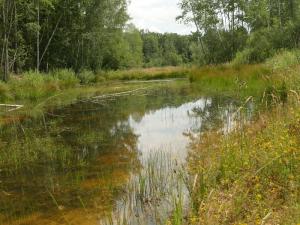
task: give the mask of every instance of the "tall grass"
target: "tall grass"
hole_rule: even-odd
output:
[[[267,67],[263,65],[245,65],[236,67],[229,65],[208,66],[201,68],[196,68],[190,71],[190,75],[189,76],[190,82],[194,83],[205,93],[209,95],[224,94],[236,97],[237,94],[245,96],[256,95],[263,91],[269,81],[268,77],[271,75],[271,70]]]
[[[190,168],[197,177],[197,181],[193,191],[193,209],[198,218],[198,222],[205,224],[248,224],[257,223],[261,224],[265,223],[272,224],[294,224],[299,221],[300,217],[299,211],[300,195],[300,188],[299,190],[300,178],[299,173],[300,169],[299,134],[299,119],[300,111],[290,108],[288,113],[275,110],[263,116],[257,121],[243,130],[231,133],[229,136],[225,137],[215,133],[211,133],[202,138],[202,142],[193,147],[194,151],[191,157],[190,164]]]
[[[45,98],[56,94],[61,91],[73,88],[79,85],[79,84],[92,86],[97,83],[102,83],[108,80],[152,80],[159,79],[182,78],[186,78],[189,69],[176,67],[166,67],[162,68],[158,68],[136,69],[120,71],[99,71],[95,73],[87,70],[83,70],[76,75],[74,71],[67,69],[54,70],[49,73],[37,73],[32,70],[20,75],[14,75],[8,83],[0,82],[0,100],[2,103],[13,102],[17,102],[22,103],[26,102],[33,103]]]
[[[115,209],[113,213],[103,220],[103,224],[113,225],[114,224],[152,224],[154,220],[156,224],[171,224],[178,225],[183,223],[186,212],[186,197],[187,192],[184,188],[184,183],[181,175],[182,171],[182,167],[172,157],[168,151],[154,151],[142,159],[143,168],[139,171],[137,175],[134,175],[126,187],[126,194],[123,198],[119,208]]]
[[[267,76],[267,83],[261,82],[264,78],[260,75],[261,71],[257,74],[257,69],[250,69],[251,73],[245,74],[250,66],[242,67],[247,69],[239,75],[248,82],[256,76],[258,82],[266,85],[259,85],[255,90],[262,94],[261,102],[268,105],[272,104],[273,107],[259,113],[259,117],[252,123],[245,126],[239,126],[237,130],[225,136],[216,131],[209,132],[193,143],[189,162],[190,170],[192,176],[189,190],[191,190],[193,215],[190,224],[298,224],[300,220],[300,174],[300,163],[299,140],[300,122],[299,97],[297,84],[299,84],[299,63],[295,52],[283,52],[271,59],[263,66]],[[198,84],[206,84],[211,87],[215,86],[214,79],[219,84],[224,82],[232,89],[232,75],[236,69],[218,68],[217,71],[203,71],[195,77]],[[227,77],[220,78],[220,74]],[[284,71],[288,71],[288,77]],[[220,89],[226,90],[226,86]]]
[[[134,69],[129,70],[111,71],[107,72],[105,75],[107,79],[112,80],[152,80],[161,79],[182,78],[186,78],[188,74],[189,68],[179,67],[158,67],[156,68]]]
[[[281,72],[292,67],[296,66],[300,64],[300,50],[295,50],[291,51],[283,50],[285,51],[281,51],[278,53],[273,57],[267,60],[266,64],[269,67],[274,71],[281,71]]]
[[[75,87],[80,82],[76,77],[75,73],[70,70],[57,70],[48,74],[38,73],[31,71],[25,73],[20,76],[13,76],[11,80],[7,83],[1,83],[0,98],[3,102],[11,101],[15,101],[19,102],[26,101],[35,102],[40,99],[53,95],[59,91]]]

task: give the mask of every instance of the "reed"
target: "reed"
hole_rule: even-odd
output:
[[[166,151],[155,151],[142,159],[143,168],[139,171],[137,175],[134,175],[129,183],[125,188],[127,194],[123,197],[121,207],[117,210],[116,210],[104,220],[104,224],[112,225],[115,224],[148,224],[152,221],[156,221],[156,224],[166,224],[170,223],[175,224],[181,224],[186,213],[187,194],[182,177],[178,174],[181,174],[182,168],[177,162],[176,160],[173,160],[171,154]]]

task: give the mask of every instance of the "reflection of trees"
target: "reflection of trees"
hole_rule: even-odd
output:
[[[238,103],[234,99],[226,97],[220,96],[216,96],[206,99],[204,107],[197,107],[192,110],[192,113],[189,114],[190,117],[201,117],[201,127],[197,129],[197,128],[192,131],[198,133],[202,133],[202,132],[214,129],[223,129],[225,133],[232,129],[236,121],[247,120],[251,119],[252,115],[255,110],[255,108],[252,102],[250,102],[245,106],[243,108],[243,115],[240,113],[236,113],[239,107]]]
[[[92,110],[95,106],[88,104],[69,106],[64,109],[53,112],[54,118],[46,118],[46,122],[35,121],[31,124],[27,120],[22,126],[26,135],[11,136],[9,142],[21,142],[14,147],[23,148],[21,143],[26,142],[26,150],[33,148],[34,142],[48,138],[57,145],[45,146],[40,146],[42,150],[51,152],[53,148],[59,148],[57,151],[65,152],[62,157],[50,162],[44,161],[42,165],[38,162],[25,168],[21,171],[13,172],[17,177],[9,175],[0,175],[0,213],[11,219],[32,213],[38,211],[44,211],[55,210],[56,206],[53,201],[53,197],[61,205],[65,208],[69,209],[76,208],[82,208],[82,201],[87,208],[97,205],[107,209],[111,208],[112,201],[120,191],[121,187],[127,182],[133,169],[139,166],[137,158],[136,144],[137,138],[128,123],[118,121],[124,121],[117,113],[114,107],[110,112],[105,108],[99,108],[96,110]],[[0,223],[12,223],[10,220],[0,221]],[[10,132],[18,130],[16,129],[8,129],[6,135]],[[2,196],[2,190],[10,194]],[[17,149],[9,149],[13,152]],[[66,117],[63,115],[73,115]],[[20,196],[23,196],[20,202]]]
[[[139,120],[149,111],[158,109],[164,106],[178,106],[185,102],[195,99],[196,94],[190,92],[188,88],[180,89],[180,96],[176,87],[169,89],[158,89],[149,95],[123,97],[105,104],[90,103],[88,102],[76,104],[51,112],[44,118],[27,120],[22,123],[12,127],[6,127],[0,135],[1,139],[6,141],[7,152],[15,152],[30,151],[40,154],[37,162],[26,163],[22,162],[25,166],[20,171],[10,170],[0,174],[0,213],[9,218],[15,218],[35,212],[48,212],[57,208],[54,198],[57,203],[67,209],[82,208],[82,202],[87,209],[91,209],[96,205],[108,210],[112,207],[113,199],[121,193],[122,187],[128,180],[133,170],[139,167],[137,147],[137,138],[128,122],[128,118],[134,111],[135,119]],[[2,195],[2,190],[13,195]],[[3,223],[11,223],[8,219]]]

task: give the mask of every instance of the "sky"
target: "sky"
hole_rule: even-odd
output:
[[[176,21],[176,17],[180,15],[180,9],[178,4],[181,0],[132,0],[128,8],[130,17],[132,18],[131,23],[135,24],[136,27],[140,29],[146,29],[155,32],[165,33],[166,32],[170,33],[187,34],[191,33],[191,31],[194,31],[194,27],[192,25],[188,25],[182,24]]]

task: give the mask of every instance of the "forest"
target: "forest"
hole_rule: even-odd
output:
[[[1,39],[1,72],[3,80],[7,80],[9,73],[19,74],[25,71],[34,70],[46,72],[60,68],[71,69],[77,73],[83,69],[95,72],[102,70],[113,70],[131,68],[189,64],[202,65],[224,63],[234,60],[239,63],[260,63],[281,49],[290,49],[298,47],[300,36],[300,23],[299,2],[295,0],[278,0],[274,1],[260,0],[213,0],[182,0],[180,6],[183,14],[178,16],[177,21],[183,23],[193,23],[198,30],[191,35],[163,34],[155,33],[138,29],[128,22],[130,18],[127,12],[127,4],[126,0],[102,1],[91,0],[87,1],[39,0],[32,1],[16,0],[1,0],[0,31]]]
[[[46,72],[56,69],[63,68],[71,69],[78,72],[84,69],[96,72],[100,70],[111,70],[142,67],[177,65],[191,62],[192,53],[189,46],[194,42],[192,36],[182,36],[175,34],[162,34],[145,31],[140,31],[131,24],[127,24],[129,17],[126,10],[127,4],[125,0],[105,1],[70,1],[44,0],[40,1],[6,0],[1,2],[1,54],[1,72],[3,80],[7,80],[8,72],[18,74],[30,70],[34,70]]]

